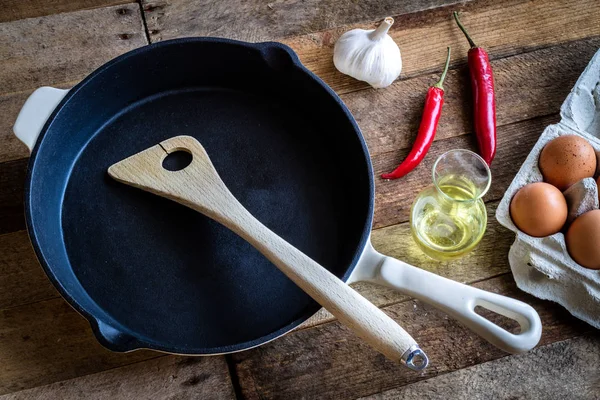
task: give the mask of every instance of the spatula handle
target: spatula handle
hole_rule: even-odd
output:
[[[231,212],[236,214],[236,226],[231,228],[256,248],[289,278],[345,325],[383,354],[392,360],[405,362],[412,369],[422,369],[426,365],[417,365],[416,355],[426,364],[426,358],[415,341],[405,330],[386,314],[330,272],[260,223],[240,205],[232,207]]]
[[[390,359],[403,362],[411,369],[420,370],[427,366],[427,358],[410,335],[391,318],[326,269],[278,236],[250,214],[237,200],[222,181],[201,144],[192,137],[181,136],[172,138],[109,167],[109,174],[117,180],[178,202],[198,211],[223,224],[250,243],[296,284],[360,337]],[[168,171],[162,167],[162,162],[169,153],[182,150],[192,154],[192,162],[180,171]]]

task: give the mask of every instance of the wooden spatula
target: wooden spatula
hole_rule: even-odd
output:
[[[217,221],[233,231],[251,244],[284,273],[290,279],[360,337],[390,359],[402,362],[412,369],[421,370],[427,366],[429,360],[412,337],[391,318],[327,270],[270,230],[250,214],[237,200],[222,181],[205,150],[197,140],[188,136],[177,136],[110,166],[108,174],[118,181],[175,201],[193,209]],[[167,155],[177,151],[186,151],[192,155],[192,162],[186,167],[178,171],[167,171],[162,164]]]

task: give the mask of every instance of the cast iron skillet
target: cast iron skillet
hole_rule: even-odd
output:
[[[158,43],[129,52],[101,67],[69,91],[41,87],[26,102],[13,130],[32,150],[25,192],[27,227],[37,255],[48,276],[67,301],[89,321],[98,340],[109,349],[122,352],[144,347],[179,354],[217,354],[252,348],[284,334],[314,314],[320,307],[241,238],[203,215],[165,199],[119,184],[105,173],[110,165],[172,136],[192,135],[202,143],[226,185],[249,211],[272,230],[346,282],[357,265],[353,279],[376,281],[423,299],[454,316],[494,344],[510,352],[527,351],[538,342],[542,329],[536,312],[524,303],[458,284],[376,253],[369,242],[374,200],[373,172],[365,142],[349,111],[331,89],[301,65],[295,53],[280,43],[252,44],[222,39],[190,38]],[[523,329],[519,336],[509,333],[472,311],[477,304],[516,319]]]

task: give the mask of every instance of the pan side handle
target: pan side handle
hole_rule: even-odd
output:
[[[105,323],[99,320],[94,319],[89,322],[98,341],[106,348],[115,352],[129,352],[145,348],[136,338],[120,331]]]
[[[49,87],[41,87],[33,92],[26,101],[20,111],[13,127],[13,131],[17,138],[27,146],[30,152],[33,150],[38,137],[50,115],[65,96],[69,90],[60,89]]]
[[[533,307],[523,302],[504,296],[489,292],[442,277],[438,275],[413,266],[396,259],[382,255],[376,251],[368,244],[360,263],[350,279],[354,281],[361,280],[373,282],[402,292],[427,303],[443,311],[465,325],[480,336],[500,349],[513,354],[529,351],[537,345],[541,337],[542,329],[542,324],[538,314]],[[475,312],[477,306],[487,309],[516,321],[520,326],[521,332],[515,335]]]

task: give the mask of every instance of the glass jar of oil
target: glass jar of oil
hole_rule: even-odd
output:
[[[433,167],[433,184],[419,193],[412,206],[410,218],[412,236],[421,249],[429,256],[438,260],[447,260],[461,257],[474,249],[484,235],[487,223],[487,215],[485,205],[482,199],[491,185],[491,173],[487,164],[479,155],[467,150],[452,150],[440,156],[436,161]]]

